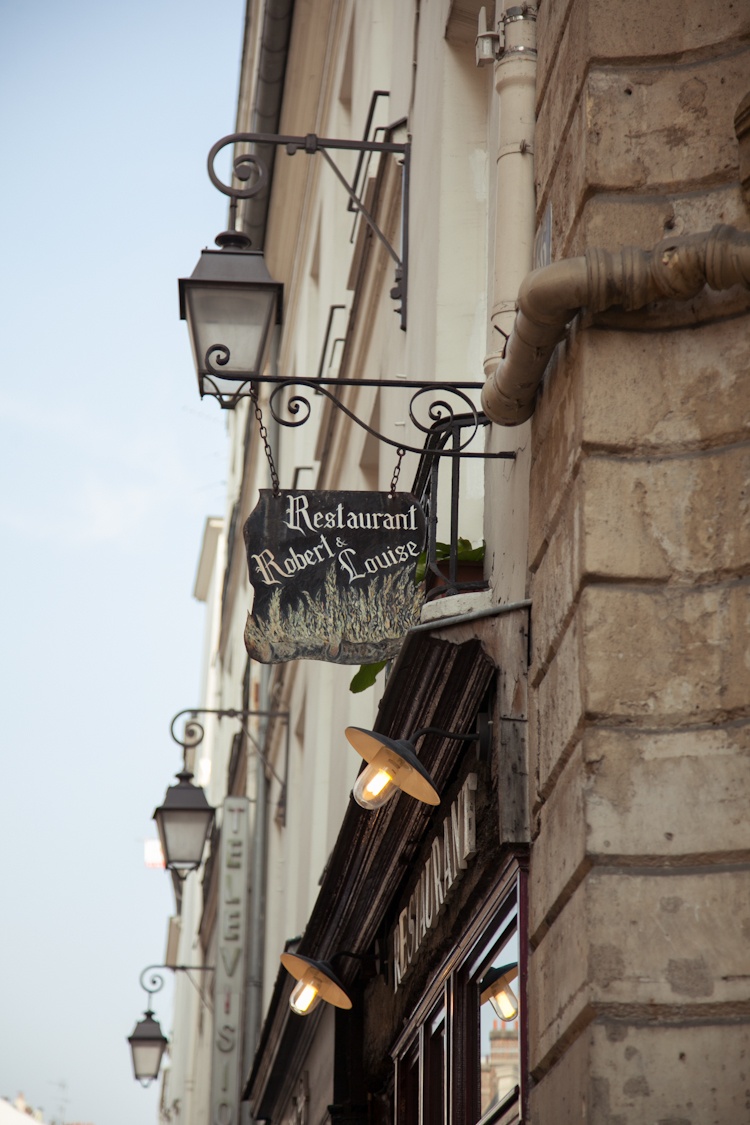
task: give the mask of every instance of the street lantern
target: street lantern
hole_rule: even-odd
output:
[[[247,236],[237,231],[225,231],[216,238],[221,250],[204,249],[191,277],[179,279],[180,319],[186,319],[198,378],[200,394],[218,397],[235,395],[242,384],[262,375],[274,325],[281,322],[283,285],[272,280],[261,251],[250,250]]]
[[[134,1073],[135,1078],[144,1086],[148,1086],[158,1075],[163,1054],[168,1044],[168,1040],[164,1037],[159,1024],[153,1017],[154,1013],[149,1009],[144,1014],[145,1018],[137,1023],[132,1034],[128,1039],[131,1048]]]
[[[212,828],[215,811],[208,803],[203,789],[192,784],[192,773],[184,769],[176,775],[180,784],[168,788],[163,805],[156,809],[153,817],[157,825],[166,867],[183,877],[191,870],[198,868],[201,862],[205,842]]]
[[[511,982],[518,978],[518,963],[511,963],[503,966],[490,968],[480,983],[480,1005],[488,1001],[500,1019],[507,1021],[514,1020],[518,1014],[519,1002],[511,986]]]
[[[290,995],[290,1006],[296,1014],[307,1015],[317,1007],[321,999],[337,1007],[348,1010],[352,1008],[352,1002],[340,980],[336,976],[330,963],[326,961],[317,961],[298,954],[284,953],[280,958],[283,965],[298,982]]]
[[[414,742],[400,739],[394,740],[374,732],[354,727],[347,727],[345,732],[347,739],[368,765],[358,776],[352,791],[354,798],[360,806],[372,810],[381,807],[400,790],[425,803],[432,805],[440,805],[440,799],[430,775],[421,764],[417,756]]]

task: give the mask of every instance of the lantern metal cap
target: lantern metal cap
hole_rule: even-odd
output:
[[[186,290],[194,282],[199,282],[203,286],[213,284],[224,287],[235,285],[246,287],[256,285],[265,290],[277,288],[276,322],[281,324],[281,312],[283,284],[274,281],[267,268],[263,254],[261,250],[240,249],[236,245],[225,244],[221,250],[204,249],[198,262],[190,278],[179,278],[180,319],[186,319]],[[217,237],[223,239],[225,234],[236,235],[238,232],[225,232]]]
[[[169,1040],[164,1036],[159,1023],[154,1018],[154,1012],[149,1008],[144,1014],[144,1019],[136,1023],[133,1033],[128,1038],[129,1044],[138,1043],[145,1040],[150,1041],[160,1041],[166,1046]]]
[[[480,1003],[483,1004],[493,996],[497,990],[496,985],[502,978],[506,978],[506,983],[509,984],[518,976],[518,965],[516,961],[502,966],[489,969],[478,985],[481,989],[480,998]]]
[[[352,1001],[347,993],[343,984],[338,978],[329,962],[315,960],[298,954],[288,953],[283,953],[280,958],[282,964],[296,980],[301,980],[311,968],[317,973],[324,978],[322,986],[317,989],[323,1000],[337,1007],[348,1010],[352,1008]]]
[[[185,811],[214,812],[213,808],[209,804],[203,788],[192,784],[193,774],[184,769],[174,776],[178,777],[179,784],[168,787],[163,804],[155,809],[154,818],[162,811]]]
[[[249,250],[252,244],[250,237],[243,232],[235,230],[226,230],[218,234],[214,240],[215,244],[224,249],[230,248],[240,250]]]
[[[421,763],[416,753],[416,748],[413,742],[401,739],[395,740],[366,729],[348,726],[345,731],[346,737],[360,756],[369,763],[378,755],[383,747],[400,757],[413,772],[397,782],[398,788],[425,804],[440,805],[440,799],[431,776]]]

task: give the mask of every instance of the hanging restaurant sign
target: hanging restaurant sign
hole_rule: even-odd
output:
[[[270,490],[261,490],[259,503],[246,521],[244,531],[250,580],[254,589],[254,603],[245,628],[245,644],[250,657],[268,665],[303,658],[346,664],[366,664],[389,659],[397,653],[406,632],[419,622],[423,594],[414,584],[417,561],[424,545],[425,517],[417,500],[412,494],[344,491],[279,491],[276,495]]]

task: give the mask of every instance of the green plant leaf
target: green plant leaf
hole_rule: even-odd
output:
[[[465,540],[459,540],[459,549],[457,553],[457,562],[478,562],[483,561],[485,552],[485,544],[484,540],[478,548],[472,548],[470,542]]]
[[[483,561],[485,552],[485,541],[478,547],[472,548],[470,540],[458,537],[457,546],[457,562],[478,562]],[[415,576],[415,584],[418,584],[424,580],[427,567],[426,554],[424,550],[419,556]],[[449,558],[450,554],[450,543],[436,542],[436,562]]]
[[[359,693],[365,690],[374,684],[378,675],[389,661],[385,660],[383,661],[371,664],[361,665],[359,671],[355,674],[350,683],[350,691],[353,693]]]
[[[426,552],[424,551],[419,554],[415,576],[415,584],[418,584],[424,580],[426,571]],[[436,559],[440,560],[449,556],[450,552],[450,544],[439,542],[436,543]]]

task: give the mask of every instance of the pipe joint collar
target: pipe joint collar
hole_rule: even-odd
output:
[[[719,223],[710,232],[664,239],[649,252],[630,246],[615,254],[600,248],[587,248],[584,257],[565,259],[529,273],[519,289],[518,313],[504,352],[505,357],[482,390],[482,408],[492,421],[504,425],[518,425],[533,414],[535,396],[551,354],[578,309],[585,306],[595,314],[618,304],[630,312],[658,299],[689,300],[707,285],[716,291],[727,290],[738,284],[750,290],[750,234]]]

